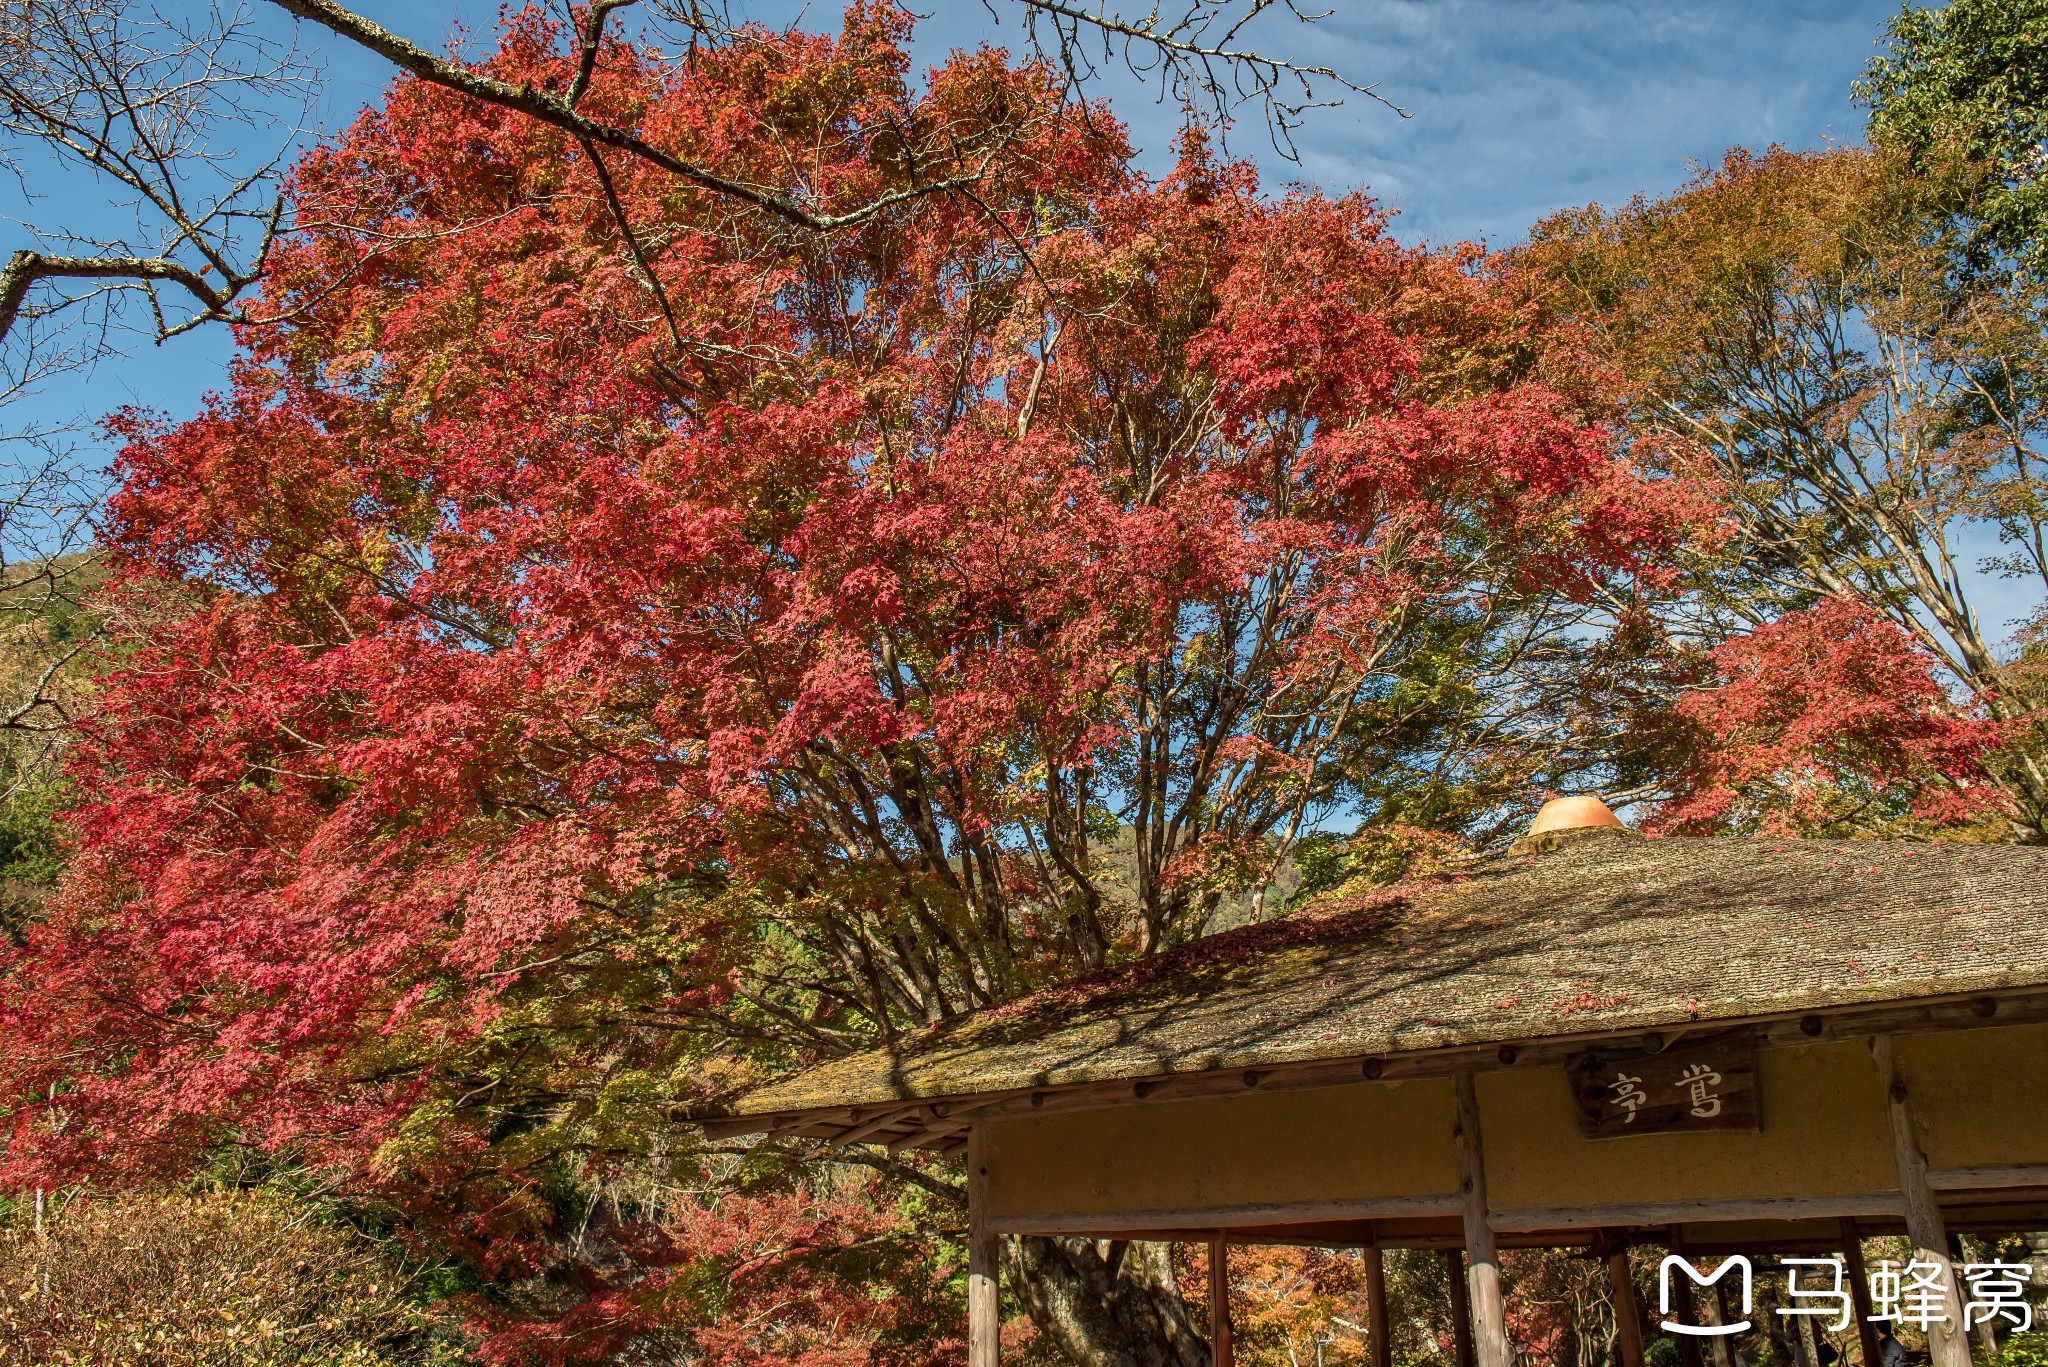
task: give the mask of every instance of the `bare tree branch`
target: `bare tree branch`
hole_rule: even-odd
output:
[[[27,248],[16,250],[0,273],[0,337],[5,337],[15,322],[30,288],[39,281],[49,279],[109,279],[173,282],[183,286],[198,302],[207,318],[228,319],[234,294],[254,281],[260,272],[230,278],[225,290],[212,287],[201,274],[176,261],[160,257],[116,256],[72,257],[47,255]]]
[[[1141,80],[1159,80],[1161,99],[1171,98],[1191,107],[1205,102],[1224,136],[1232,112],[1248,103],[1261,105],[1274,148],[1292,160],[1297,155],[1292,137],[1309,109],[1336,105],[1349,95],[1366,97],[1405,119],[1410,114],[1378,92],[1327,66],[1300,63],[1260,50],[1237,45],[1246,28],[1268,14],[1290,18],[1301,27],[1313,27],[1332,12],[1305,12],[1295,0],[1181,0],[1176,13],[1156,4],[1139,18],[1099,1],[1091,7],[1065,0],[1007,0],[1025,11],[1024,28],[1034,50],[1066,72],[1071,85],[1084,85],[1099,76],[1098,62],[1118,62]],[[1335,98],[1318,99],[1317,83],[1334,92]],[[982,0],[991,14],[999,16],[996,0]]]
[[[236,320],[236,301],[260,279],[283,214],[281,167],[300,129],[293,121],[268,158],[251,163],[231,149],[233,131],[271,128],[279,122],[280,100],[305,100],[309,74],[297,54],[260,38],[242,12],[210,9],[198,20],[171,19],[123,0],[50,0],[0,10],[0,162],[21,180],[28,198],[82,202],[60,178],[82,176],[113,191],[109,208],[133,212],[134,230],[108,237],[103,214],[93,214],[91,230],[62,217],[29,226],[44,245],[15,249],[0,277],[0,341],[8,341],[10,378],[52,368],[49,347],[70,348],[63,365],[85,365],[109,352],[107,333],[123,326],[123,302],[139,296],[158,342],[208,321]],[[67,318],[71,327],[17,337],[24,322]],[[167,310],[162,285],[190,300],[191,310]]]

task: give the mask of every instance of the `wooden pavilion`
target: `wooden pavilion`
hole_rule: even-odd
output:
[[[1635,1305],[1623,1248],[1657,1243],[1692,1256],[1742,1251],[1846,1252],[1866,1361],[1877,1364],[1859,1250],[1862,1237],[1899,1233],[1942,1270],[1946,1318],[1926,1331],[1935,1367],[1969,1367],[1950,1235],[2048,1229],[2048,850],[1959,844],[1643,837],[1613,825],[1544,831],[1452,875],[1325,901],[1304,914],[1215,937],[924,1031],[746,1095],[707,1129],[966,1152],[970,1179],[970,1367],[997,1363],[997,1239],[1026,1234],[1209,1241],[1213,1261],[1226,1240],[1365,1248],[1375,1355],[1389,1360],[1380,1249],[1433,1248],[1459,1263],[1460,1357],[1487,1367],[1509,1367],[1497,1249],[1575,1246],[1609,1254],[1621,1307]],[[1677,1323],[1719,1325],[1718,1304],[1678,1276]],[[1728,1360],[1725,1338],[1681,1337],[1689,1361]],[[1215,1276],[1217,1359],[1229,1362],[1227,1295]],[[1637,1317],[1623,1313],[1623,1360],[1642,1360]]]

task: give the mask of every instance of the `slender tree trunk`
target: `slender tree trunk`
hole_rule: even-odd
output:
[[[1022,1237],[1003,1240],[1003,1258],[1011,1286],[1037,1326],[1079,1367],[1211,1367],[1211,1349],[1190,1318],[1173,1271],[1169,1244],[1137,1241],[1102,1244],[1083,1238]]]

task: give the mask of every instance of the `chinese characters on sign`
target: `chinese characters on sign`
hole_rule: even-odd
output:
[[[1699,1337],[1730,1335],[1752,1329],[1754,1270],[1750,1258],[1735,1254],[1707,1273],[1678,1255],[1665,1256],[1659,1269],[1659,1308],[1662,1328],[1676,1335]],[[1885,1261],[1868,1274],[1872,1323],[1911,1325],[1923,1330],[1947,1320],[1941,1263],[1915,1260],[1901,1267]],[[1995,1320],[2008,1321],[2012,1332],[2026,1332],[2032,1328],[2032,1308],[2023,1297],[2034,1271],[2028,1263],[1959,1264],[1964,1329]],[[1786,1272],[1788,1305],[1774,1312],[1783,1317],[1826,1317],[1825,1329],[1846,1330],[1854,1320],[1854,1304],[1842,1258],[1786,1257],[1780,1261]],[[1739,1290],[1740,1321],[1709,1325],[1686,1324],[1672,1318],[1676,1270],[1697,1286],[1711,1288],[1733,1273],[1728,1290]]]
[[[1723,1077],[1704,1061],[1691,1063],[1681,1074],[1679,1080],[1687,1089],[1692,1102],[1688,1114],[1697,1119],[1711,1119],[1721,1114],[1724,1103],[1717,1090],[1723,1083]]]
[[[1572,1059],[1568,1068],[1582,1133],[1593,1138],[1702,1129],[1758,1129],[1754,1034],[1746,1027],[1699,1036],[1688,1036],[1660,1052],[1627,1046],[1592,1051]]]

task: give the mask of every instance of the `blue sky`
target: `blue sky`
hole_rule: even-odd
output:
[[[1272,180],[1300,179],[1333,191],[1365,187],[1400,210],[1403,234],[1440,241],[1468,238],[1511,241],[1553,209],[1671,189],[1685,178],[1688,161],[1717,159],[1729,146],[1781,143],[1800,148],[1860,138],[1862,116],[1849,100],[1849,85],[1875,49],[1876,34],[1897,5],[1870,0],[1693,0],[1326,0],[1304,8],[1335,11],[1312,30],[1269,24],[1262,39],[1297,60],[1332,67],[1375,88],[1412,116],[1404,120],[1365,100],[1310,114],[1297,167],[1262,157]],[[938,7],[923,36],[933,50],[994,32],[978,0],[932,0]],[[1149,148],[1161,148],[1172,131],[1170,113],[1133,91],[1118,106]],[[1254,129],[1240,137],[1244,152],[1266,150]]]

